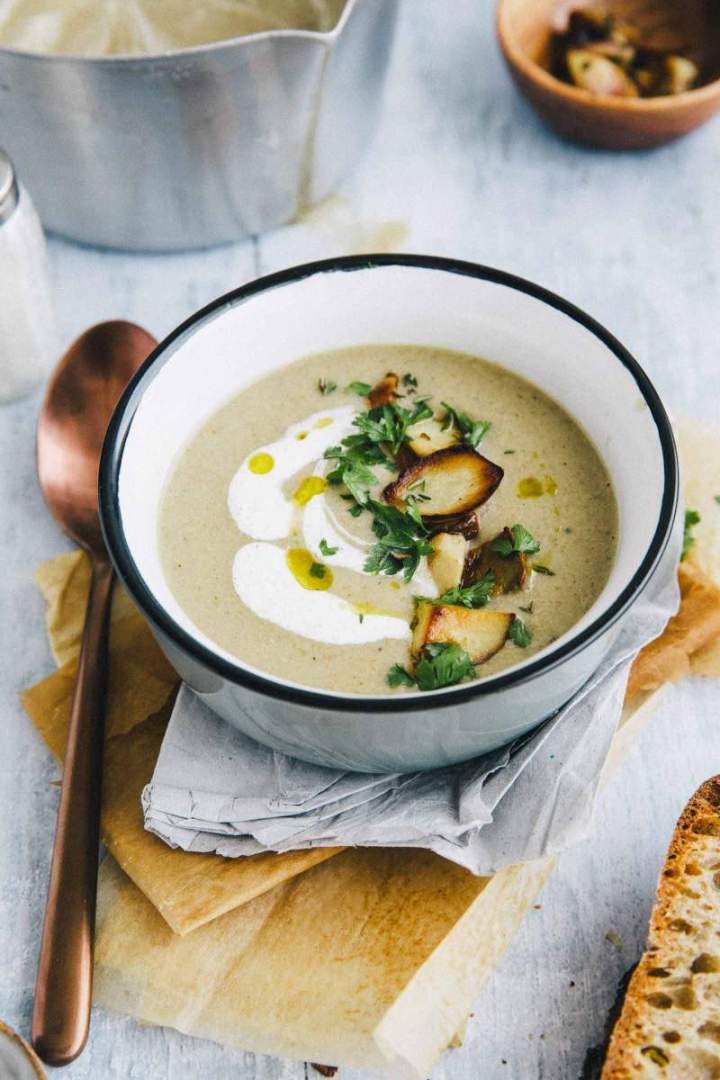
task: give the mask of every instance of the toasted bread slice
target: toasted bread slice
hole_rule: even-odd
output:
[[[456,445],[435,452],[411,464],[401,472],[397,480],[385,488],[383,495],[386,501],[402,509],[408,496],[416,492],[423,497],[419,504],[422,517],[430,519],[438,516],[461,515],[473,510],[489,499],[500,483],[504,474],[501,468],[468,447]]]
[[[368,398],[371,407],[373,408],[392,403],[397,399],[397,393],[399,382],[398,375],[392,372],[388,372],[370,391]]]
[[[659,882],[656,902],[651,919],[648,947],[630,980],[622,1012],[614,1027],[601,1080],[703,1080],[720,1075],[720,775],[703,784],[688,803],[676,826]]]
[[[440,605],[427,601],[420,601],[417,605],[412,644],[412,652],[417,657],[426,645],[439,642],[458,645],[466,651],[474,664],[481,664],[500,650],[506,642],[513,615],[508,613],[467,608],[450,605]]]
[[[410,448],[417,457],[424,458],[437,451],[455,445],[458,441],[457,431],[451,427],[444,431],[441,422],[432,418],[413,425],[408,431]]]
[[[462,586],[468,586],[475,583],[489,571],[494,574],[495,580],[492,595],[497,595],[518,590],[526,587],[529,581],[531,572],[526,554],[515,552],[506,557],[493,550],[493,545],[498,538],[496,537],[468,553],[462,577]],[[505,536],[513,543],[512,533],[506,528],[499,536]]]
[[[443,532],[435,535],[432,541],[433,553],[428,559],[428,565],[438,590],[442,593],[459,585],[464,571],[467,543],[462,535]]]

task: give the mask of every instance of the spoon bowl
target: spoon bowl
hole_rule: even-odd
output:
[[[63,530],[78,544],[91,552],[102,553],[104,549],[98,514],[98,468],[105,434],[113,411],[128,381],[156,344],[150,334],[134,324],[118,320],[99,324],[85,332],[68,350],[58,366],[49,384],[40,414],[37,438],[37,453],[39,481],[51,513]]]

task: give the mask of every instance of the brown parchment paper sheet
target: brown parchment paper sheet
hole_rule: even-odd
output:
[[[462,868],[424,850],[354,849],[286,883],[183,937],[173,934],[150,903],[109,858],[100,870],[95,1002],[145,1021],[248,1050],[363,1069],[395,1078],[425,1078],[464,1023],[485,980],[490,976],[555,865],[552,858],[505,869],[490,878],[477,878]],[[651,714],[656,694],[627,708],[602,780],[606,782]]]
[[[463,1023],[482,985],[495,966],[554,866],[552,858],[504,870],[490,878],[478,878],[426,851],[350,850],[245,902],[239,900],[222,915],[182,936],[175,935],[154,905],[152,883],[144,896],[112,858],[106,859],[100,874],[95,1002],[129,1014],[143,1022],[169,1025],[185,1032],[251,1050],[366,1069],[394,1077],[425,1077]],[[644,656],[637,664],[635,694],[629,699],[602,778],[605,784],[650,716],[659,691],[652,688],[690,671],[703,670],[698,657],[714,655],[718,598],[712,578],[720,571],[713,494],[720,494],[720,434],[710,431],[701,439],[693,427],[686,442],[680,429],[689,504],[703,513],[691,564],[684,567],[683,608],[653,651],[652,666]],[[139,772],[152,767],[164,724],[163,712],[134,727],[122,722],[108,749],[108,775],[129,776],[127,764],[135,754]],[[211,879],[217,878],[216,856],[187,855],[164,848],[167,861],[206,861]],[[139,814],[139,785],[124,812]],[[185,890],[191,893],[200,883],[189,869]],[[128,830],[118,810],[116,829],[125,836]],[[122,849],[127,865],[132,868],[131,844]],[[73,650],[72,634],[62,634],[62,645]],[[112,832],[113,814],[106,809],[105,829]],[[66,579],[54,568],[55,590]],[[132,744],[132,753],[122,754],[123,740]],[[52,620],[54,601],[47,585]],[[52,742],[62,743],[53,726]],[[174,887],[183,889],[174,870]]]
[[[683,473],[683,487],[686,507],[696,510],[702,518],[694,533],[695,541],[686,562],[681,565],[679,576],[682,596],[681,608],[662,636],[643,650],[633,666],[628,685],[628,697],[653,690],[667,682],[675,681],[690,674],[720,677],[720,523],[720,504],[715,500],[720,494],[720,430],[684,419],[675,425]]]
[[[144,830],[140,798],[143,787],[151,778],[177,684],[177,676],[164,657],[147,626],[122,588],[117,586],[113,602],[102,829],[104,843],[129,876],[157,908],[175,932],[183,934],[336,854],[338,849],[313,850],[279,855],[272,853],[231,860],[212,855],[192,854],[173,850]],[[57,557],[42,565],[35,576],[48,604],[47,629],[58,670],[21,695],[28,714],[53,753],[63,759],[89,582],[89,562],[80,551]]]

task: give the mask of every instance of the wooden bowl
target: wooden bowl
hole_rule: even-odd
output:
[[[575,0],[499,0],[497,11],[497,30],[502,51],[516,85],[545,121],[563,136],[588,144],[613,149],[649,148],[671,141],[700,126],[720,109],[720,4],[715,0],[608,0],[602,6],[639,30],[644,44],[681,53],[696,62],[701,72],[702,86],[674,96],[647,98],[621,98],[599,97],[557,79],[548,71],[552,33],[565,27],[569,11],[585,5]]]

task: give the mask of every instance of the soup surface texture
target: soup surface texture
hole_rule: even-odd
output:
[[[346,0],[204,0],[200,3],[190,3],[186,0],[0,0],[0,43],[26,51],[47,54],[65,54],[92,57],[115,55],[150,55],[266,31],[288,29],[328,32],[335,26]]]
[[[205,635],[235,657],[261,671],[309,687],[367,695],[429,690],[493,674],[527,659],[570,629],[596,600],[608,578],[616,549],[617,510],[609,476],[594,446],[575,421],[536,386],[487,361],[455,352],[412,346],[361,346],[309,356],[259,379],[223,406],[192,436],[173,467],[160,507],[159,546],[166,579],[182,610]]]

